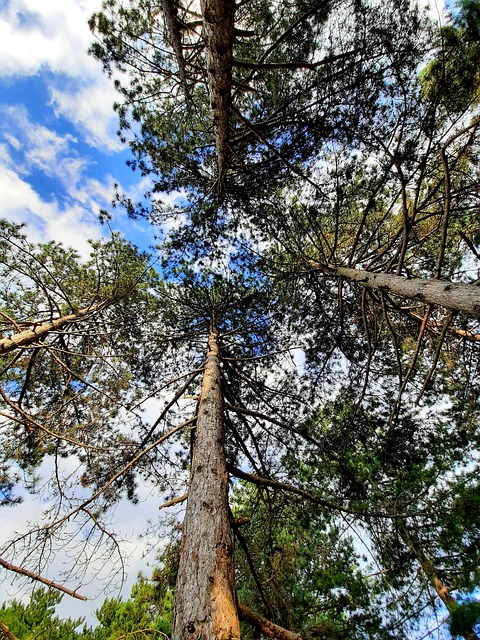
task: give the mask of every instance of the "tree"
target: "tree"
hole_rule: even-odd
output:
[[[140,574],[133,587],[130,598],[124,602],[107,598],[95,614],[99,624],[93,629],[87,627],[82,619],[61,619],[55,615],[54,607],[61,601],[63,596],[54,591],[42,589],[33,592],[28,605],[15,600],[3,604],[0,610],[0,629],[8,640],[30,640],[34,638],[51,638],[55,640],[115,640],[126,637],[132,640],[143,638],[164,638],[170,629],[172,593],[169,589],[163,589],[160,582],[155,581],[155,575],[161,576],[158,569],[150,580]]]
[[[217,0],[203,3],[201,16],[185,5],[162,2],[162,12],[154,2],[131,3],[128,8],[114,1],[104,2],[102,11],[92,15],[90,25],[98,40],[90,49],[109,73],[125,72],[114,78],[122,100],[117,106],[121,128],[130,138],[135,158],[131,165],[152,177],[152,191],[182,191],[184,204],[178,204],[172,213],[182,210],[195,225],[227,224],[237,209],[252,211],[270,197],[273,188],[301,177],[311,184],[310,170],[324,141],[342,136],[354,140],[361,112],[366,122],[374,118],[392,66],[412,70],[423,47],[421,21],[417,11],[406,2],[395,2],[386,10],[373,3],[316,1],[278,5],[262,1],[238,6]],[[154,222],[170,212],[158,199],[141,206],[126,202],[130,215],[149,215]],[[397,33],[395,49],[390,44],[390,33]]]
[[[146,257],[116,236],[104,244],[93,245],[94,254],[91,260],[81,263],[74,252],[54,243],[36,246],[26,241],[19,227],[2,222],[0,244],[0,270],[3,283],[1,297],[2,333],[0,407],[2,422],[2,487],[6,502],[15,502],[14,487],[22,474],[29,490],[36,490],[36,471],[43,460],[50,459],[54,472],[49,489],[57,499],[52,509],[58,516],[58,528],[64,527],[67,519],[59,516],[65,509],[70,510],[69,489],[75,482],[85,487],[110,467],[115,444],[124,448],[124,456],[130,455],[125,419],[121,413],[137,392],[128,388],[132,375],[141,380],[143,363],[137,358],[136,341],[146,314],[155,312],[149,305],[147,292],[156,279]],[[2,567],[39,579],[46,560],[45,549],[54,539],[55,528],[40,526],[38,530],[6,545]],[[85,466],[81,477],[61,478],[62,459],[72,456]],[[30,568],[10,562],[9,555],[23,547],[30,560]],[[81,511],[84,525],[92,536],[97,526],[96,516],[86,508]],[[35,548],[39,551],[38,564],[32,563]],[[121,490],[133,491],[127,479]],[[82,563],[80,552],[75,561]],[[111,538],[113,549],[118,544]]]
[[[346,522],[319,505],[315,505],[307,499],[295,500],[292,494],[271,486],[243,482],[236,485],[235,492],[233,531],[237,541],[236,548],[237,587],[242,608],[253,610],[282,628],[298,630],[302,638],[391,638],[382,621],[381,605],[376,593],[375,577],[367,575],[365,559],[360,556],[350,535]],[[242,637],[250,638],[249,629],[244,627]],[[306,474],[310,471],[306,467],[302,470]]]
[[[155,575],[150,581],[141,574],[132,589],[131,596],[126,602],[107,599],[96,613],[99,624],[92,632],[92,640],[114,640],[119,637],[126,636],[132,638],[162,638],[169,633],[172,609],[172,593],[169,589],[162,592],[155,580]]]
[[[171,504],[187,499],[175,593],[172,638],[239,638],[241,617],[265,636],[294,639],[301,621],[276,610],[262,580],[277,586],[282,598],[290,587],[274,576],[275,550],[264,553],[270,570],[262,571],[262,550],[255,559],[248,547],[287,539],[305,501],[316,506],[288,560],[301,586],[297,600],[306,611],[313,598],[297,569],[307,551],[301,536],[329,551],[324,564],[311,566],[321,585],[315,595],[319,610],[307,613],[306,632],[314,636],[352,634],[353,616],[360,602],[369,615],[355,617],[355,629],[378,638],[409,631],[423,610],[413,606],[400,574],[395,577],[401,618],[384,624],[378,609],[383,602],[396,611],[388,582],[369,583],[349,542],[339,542],[339,520],[370,535],[372,551],[400,527],[411,543],[408,553],[428,575],[425,558],[442,557],[456,535],[421,537],[428,507],[445,502],[452,513],[459,486],[445,488],[447,476],[459,474],[477,447],[478,389],[477,226],[468,226],[477,210],[478,119],[468,105],[452,120],[438,96],[416,72],[427,59],[430,29],[406,1],[385,6],[360,2],[240,3],[204,0],[197,15],[185,4],[107,1],[90,22],[99,40],[91,49],[109,73],[128,72],[114,79],[123,99],[118,107],[122,135],[132,134],[133,166],[152,178],[151,192],[140,206],[118,197],[132,216],[148,215],[154,223],[183,213],[160,246],[161,279],[148,269],[148,259],[124,245],[97,249],[110,271],[110,255],[127,255],[136,277],[119,300],[89,295],[85,303],[61,309],[62,281],[48,273],[34,281],[37,310],[56,308],[41,328],[52,342],[48,362],[16,361],[7,365],[7,425],[24,424],[48,444],[43,450],[34,438],[29,450],[32,467],[48,452],[79,456],[74,480],[89,492],[80,496],[57,481],[61,505],[48,522],[7,545],[6,552],[23,545],[25,561],[43,552],[69,519],[116,544],[104,521],[108,507],[124,493],[134,501],[137,482],[149,477]],[[241,576],[248,603],[237,601],[228,485],[230,476],[252,484],[266,501],[257,503],[248,535],[233,527],[251,577]],[[66,327],[86,326],[92,310],[101,323],[100,348],[90,346],[89,333],[69,334],[70,343],[54,349]],[[45,345],[5,312],[18,337],[7,339],[4,350],[23,344],[20,352]],[[84,274],[73,257],[51,246],[56,273],[68,268]],[[139,408],[160,393],[164,405],[153,422],[143,419]],[[67,433],[41,427],[74,408]],[[167,209],[153,193],[180,192],[177,206]],[[274,520],[285,504],[277,494],[294,500],[283,527]],[[297,346],[305,353],[304,371],[299,373],[289,353]],[[30,300],[14,291],[9,303],[23,310]],[[441,406],[446,405],[460,417],[442,423]],[[311,523],[329,523],[324,534],[311,537]],[[386,572],[396,559],[393,552],[379,559]],[[109,346],[122,351],[112,371]],[[97,273],[85,281],[103,283],[103,260]],[[326,584],[340,585],[346,592],[328,595]],[[262,535],[262,522],[269,522],[270,540]],[[79,439],[73,427],[89,434],[88,442]],[[418,601],[432,603],[421,586]],[[438,292],[417,302],[427,287]],[[436,477],[445,482],[439,491],[433,491]],[[184,480],[189,494],[177,497]],[[16,270],[8,259],[7,277]],[[446,519],[435,523],[447,531]],[[461,557],[473,552],[465,545]]]
[[[83,623],[82,619],[70,620],[60,620],[55,614],[55,605],[61,601],[62,597],[58,592],[42,589],[33,592],[30,601],[27,605],[14,600],[8,604],[3,604],[0,610],[0,621],[2,625],[6,625],[9,632],[18,640],[29,640],[35,638],[46,638],[54,640],[77,640],[80,636],[75,630]]]

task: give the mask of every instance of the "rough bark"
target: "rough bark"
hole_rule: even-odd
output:
[[[214,126],[218,173],[219,188],[220,188],[228,165],[228,136],[231,95],[232,57],[234,35],[234,20],[235,4],[234,0],[201,0],[201,7],[203,22],[203,29],[206,48],[206,57],[210,103]]]
[[[193,450],[189,491],[180,552],[180,560],[175,595],[172,640],[239,640],[240,634],[234,583],[233,548],[230,528],[228,504],[228,476],[225,459],[223,429],[223,411],[217,336],[215,331],[211,331],[208,342],[208,353],[199,402]]]
[[[419,300],[426,304],[435,304],[453,310],[461,311],[469,315],[480,316],[480,287],[472,284],[455,283],[443,280],[400,276],[395,274],[368,271],[343,267],[324,266],[311,260],[309,265],[327,274],[345,278],[356,282],[365,287],[384,290],[391,294],[406,298]]]
[[[301,640],[301,636],[298,634],[287,630],[271,622],[262,616],[254,612],[243,603],[239,603],[239,613],[241,618],[256,628],[261,633],[263,637],[270,639],[283,640]]]
[[[0,339],[0,356],[3,356],[15,349],[28,346],[33,343],[46,336],[49,332],[61,329],[66,325],[73,323],[106,307],[109,302],[104,302],[81,309],[75,313],[65,315],[48,322],[33,323],[33,328],[22,331],[5,338]]]

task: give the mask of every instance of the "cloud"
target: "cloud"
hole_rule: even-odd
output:
[[[75,248],[82,255],[86,257],[90,252],[89,239],[98,239],[101,235],[101,231],[96,215],[78,202],[62,207],[53,199],[48,201],[42,200],[29,183],[24,180],[15,172],[7,166],[8,162],[0,169],[0,192],[3,196],[0,200],[0,217],[19,223],[27,222],[29,239],[35,242],[43,242],[53,240]],[[4,158],[6,149],[2,148],[0,152],[0,158]]]
[[[89,82],[77,82],[68,90],[54,86],[50,88],[51,103],[57,116],[62,116],[69,120],[84,137],[87,143],[93,147],[100,147],[109,151],[118,151],[124,149],[124,145],[120,141],[116,133],[118,127],[117,116],[113,114],[113,103],[118,97],[111,84],[107,82],[105,76],[97,80]]]
[[[56,115],[66,117],[84,135],[88,144],[112,151],[122,148],[116,135],[117,117],[113,112],[112,106],[117,96],[111,82],[103,73],[98,62],[86,54],[87,50],[93,39],[88,27],[87,21],[91,14],[100,7],[98,0],[50,0],[46,3],[35,0],[8,0],[0,9],[0,57],[2,61],[0,77],[13,81],[18,78],[43,74]],[[45,70],[53,73],[44,74]]]
[[[86,51],[93,38],[87,24],[88,17],[98,8],[98,1],[54,0],[43,2],[36,0],[9,0],[0,11],[0,54],[2,61],[2,76],[32,75],[47,67],[52,71],[80,77],[95,76],[98,72],[98,64],[86,55]]]
[[[0,202],[0,216],[16,222],[27,222],[29,239],[36,242],[54,240],[74,247],[82,255],[87,256],[90,251],[88,240],[101,238],[102,232],[97,216],[100,207],[108,207],[113,195],[114,178],[107,174],[101,180],[87,175],[92,168],[92,160],[86,156],[80,156],[75,148],[76,138],[70,134],[63,135],[31,120],[25,108],[20,105],[0,108],[0,132],[6,142],[0,146],[0,191],[2,195]],[[45,177],[49,178],[53,194],[40,196],[34,185],[45,183]]]
[[[88,597],[87,603],[81,603],[65,596],[57,611],[61,618],[85,616],[88,625],[95,624],[94,611],[100,607],[105,596],[115,597],[119,595],[120,566],[115,557],[107,557],[103,554],[104,546],[96,548],[96,537],[86,548],[87,554],[91,553],[92,561],[79,589],[79,584],[73,577],[65,583],[62,576],[86,541],[72,523],[66,527],[59,546],[53,545],[54,553],[50,554],[47,566],[41,570],[41,575],[73,589],[78,588],[78,592]],[[113,510],[105,523],[109,531],[113,532],[119,543],[125,564],[126,580],[121,590],[122,598],[127,599],[140,570],[148,576],[156,565],[155,549],[165,542],[161,537],[151,541],[145,534],[150,519],[158,514],[158,506],[163,500],[162,496],[152,495],[152,486],[140,486],[140,502],[137,506],[123,499]],[[17,535],[29,530],[33,523],[44,523],[44,511],[55,506],[55,501],[49,495],[49,490],[46,486],[41,491],[41,485],[55,476],[55,461],[47,456],[37,472],[40,494],[32,495],[18,485],[14,494],[23,498],[21,505],[3,508],[2,529],[0,537],[0,545],[5,545]],[[33,587],[38,586],[12,572],[0,569],[2,580],[0,586],[0,601],[4,602],[14,597],[27,603]],[[79,459],[74,456],[60,461],[59,473],[63,478],[76,473]],[[18,565],[22,562],[21,554],[15,555],[12,549],[6,560]]]

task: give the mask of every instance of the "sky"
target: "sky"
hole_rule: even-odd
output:
[[[83,255],[88,252],[87,239],[97,239],[109,232],[97,221],[100,207],[109,210],[115,182],[119,183],[125,192],[130,194],[141,193],[142,187],[140,180],[125,164],[129,154],[116,136],[117,118],[112,108],[116,95],[111,82],[101,69],[101,65],[86,53],[93,38],[87,26],[88,17],[99,8],[100,0],[0,0],[0,217],[28,224],[27,233],[33,241],[57,240],[74,247]],[[149,245],[149,230],[147,225],[130,221],[117,211],[111,226],[144,247]]]
[[[86,53],[92,38],[87,23],[89,16],[100,7],[100,0],[0,0],[0,218],[27,224],[26,234],[33,241],[58,241],[75,248],[86,258],[89,252],[88,240],[108,236],[111,231],[98,222],[99,209],[111,210],[114,182],[118,183],[122,191],[134,196],[143,192],[142,180],[125,165],[129,153],[117,139],[117,118],[112,108],[116,96],[111,82],[101,69],[101,65]],[[128,578],[122,593],[126,598],[139,570],[149,575],[155,563],[155,552],[147,554],[151,540],[138,536],[146,530],[147,518],[158,515],[158,498],[152,506],[149,487],[144,487],[139,507],[122,503],[113,516],[128,560]],[[39,519],[46,504],[42,497],[22,492],[24,500],[20,508],[7,508],[2,511],[1,543],[10,538],[14,530],[22,530],[26,523]],[[94,581],[79,591],[91,598],[87,605],[66,596],[58,611],[61,616],[87,616],[88,625],[94,621],[92,613],[103,601],[102,581]],[[117,209],[109,225],[143,248],[149,247],[151,235],[149,225],[131,221]],[[29,585],[23,581],[11,583],[12,574],[2,569],[0,573],[0,601],[25,595]],[[60,558],[52,563],[48,577],[55,580],[62,565]],[[42,470],[48,478],[48,460]]]

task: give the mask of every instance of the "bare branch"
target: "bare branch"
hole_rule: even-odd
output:
[[[27,576],[33,580],[38,581],[52,588],[56,589],[82,601],[86,601],[87,597],[79,594],[75,591],[71,590],[64,586],[54,582],[35,573],[18,566],[12,565],[0,557],[0,566],[2,566],[6,569],[21,575]]]
[[[166,508],[182,503],[188,499],[188,493],[183,495],[164,503],[163,504],[159,506],[159,510],[162,509]]]

